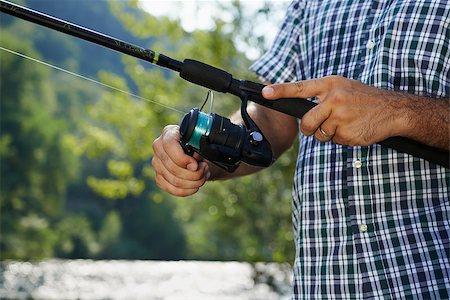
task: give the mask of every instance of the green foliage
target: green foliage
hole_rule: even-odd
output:
[[[113,211],[108,213],[104,219],[101,229],[99,232],[99,241],[104,248],[110,247],[119,241],[119,237],[121,233],[122,229],[122,224],[120,216],[117,212]]]
[[[98,240],[95,234],[92,230],[91,225],[87,218],[82,215],[66,215],[61,221],[55,224],[55,228],[58,235],[58,242],[55,248],[59,257],[78,258],[95,257],[100,251],[102,246]]]
[[[56,117],[56,96],[50,84],[50,72],[36,65],[28,64],[22,59],[10,54],[5,54],[0,57],[0,88],[1,92],[0,111],[1,144],[0,159],[0,182],[1,192],[0,199],[2,239],[0,243],[2,257],[27,258],[31,255],[42,257],[53,255],[54,233],[49,226],[46,216],[53,217],[61,212],[67,184],[76,174],[76,159],[64,139],[67,134],[64,122]],[[2,45],[20,52],[27,52],[37,56],[30,45],[2,31],[0,34]],[[21,82],[20,87],[15,84]],[[41,247],[41,241],[45,243]]]
[[[54,256],[54,250],[57,240],[57,234],[49,225],[48,220],[33,213],[26,214],[2,215],[1,225],[2,229],[1,250],[1,259],[31,259],[29,258],[38,259]]]
[[[106,50],[93,49],[68,37],[23,22],[3,19],[0,37],[2,46],[56,63],[85,75],[91,75],[116,89],[110,90],[27,61],[7,53],[1,52],[0,109],[0,199],[1,259],[38,259],[50,257],[79,258],[178,259],[250,260],[292,261],[293,251],[290,218],[291,181],[295,163],[295,149],[284,156],[271,168],[256,175],[231,181],[208,183],[198,194],[186,199],[177,199],[158,189],[154,182],[154,172],[151,167],[152,143],[165,125],[179,123],[184,112],[201,104],[207,93],[205,89],[183,81],[174,73],[131,58],[106,55]],[[252,63],[235,46],[236,41],[243,41],[252,46],[263,44],[263,37],[254,37],[239,2],[221,4],[235,16],[231,25],[217,18],[214,30],[186,33],[175,20],[153,17],[139,10],[136,1],[89,2],[79,1],[70,4],[70,12],[58,1],[41,1],[41,5],[63,18],[78,16],[76,10],[86,13],[78,19],[84,25],[97,25],[113,36],[129,36],[131,42],[142,45],[179,59],[193,58],[226,70],[238,78],[255,80],[255,76],[245,69]],[[226,116],[239,108],[240,100],[230,95],[215,94],[214,111]],[[259,15],[268,15],[265,8]],[[102,22],[98,16],[106,16]]]

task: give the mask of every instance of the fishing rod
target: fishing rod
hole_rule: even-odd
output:
[[[236,169],[240,161],[259,166],[269,166],[273,160],[270,145],[260,130],[247,113],[247,102],[251,101],[269,108],[301,119],[305,114],[318,104],[306,99],[298,98],[286,98],[275,100],[266,100],[262,95],[263,84],[256,83],[251,81],[235,79],[230,73],[199,61],[191,59],[177,60],[152,50],[141,47],[66,21],[4,0],[0,0],[0,11],[13,16],[108,48],[168,69],[178,72],[180,77],[190,82],[218,92],[233,94],[241,99],[241,113],[245,126],[233,124],[229,119],[212,113],[206,114],[195,108],[185,115],[180,125],[181,143],[186,153],[190,154],[196,152],[223,168],[231,172]],[[450,168],[450,155],[448,151],[428,146],[404,137],[392,137],[378,143],[383,146],[416,156],[445,167]]]

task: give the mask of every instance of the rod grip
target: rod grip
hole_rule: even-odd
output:
[[[300,119],[311,109],[317,105],[316,103],[303,98],[284,98],[276,100],[269,100],[265,99],[262,95],[262,90],[264,85],[257,83],[249,81],[240,81],[240,89],[245,92],[248,96],[248,100],[259,104],[274,110],[276,110]]]
[[[232,81],[232,75],[225,71],[204,63],[194,60],[188,59],[183,60],[183,66],[180,73],[180,77],[188,81],[213,90],[224,93],[228,92]]]
[[[298,118],[302,118],[304,114],[318,104],[302,98],[292,99],[267,100],[262,95],[262,90],[265,85],[249,81],[241,81],[241,89],[246,91],[250,95],[249,100],[262,105]],[[394,137],[391,137],[385,140],[378,142],[381,146],[391,148],[397,151],[415,156],[416,157],[422,158],[432,163],[449,168],[450,168],[450,155],[449,151],[444,150],[429,146],[407,138],[398,136]]]
[[[412,155],[416,157],[422,158],[432,163],[442,166],[446,168],[450,168],[450,155],[449,151],[444,150],[429,146],[410,139],[404,137],[396,136],[397,137],[392,137],[377,143],[382,146],[394,149],[400,152],[405,153]]]

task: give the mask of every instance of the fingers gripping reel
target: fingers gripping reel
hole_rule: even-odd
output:
[[[229,172],[233,172],[239,165],[241,161],[254,166],[267,167],[273,162],[273,158],[270,144],[264,136],[261,131],[248,114],[247,109],[247,99],[245,95],[241,99],[241,114],[245,124],[234,124],[228,118],[212,113],[212,92],[210,92],[211,98],[211,105],[209,114],[200,111],[202,109],[194,108],[183,117],[180,127],[180,143],[186,153],[190,155],[196,152],[206,159]]]

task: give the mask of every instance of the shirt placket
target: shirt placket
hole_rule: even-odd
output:
[[[374,255],[373,250],[377,251],[376,242],[374,239],[374,224],[372,210],[371,188],[369,175],[368,154],[371,147],[348,147],[347,159],[346,163],[347,171],[348,207],[354,249],[359,271],[358,285],[358,289],[364,297],[369,295],[376,296],[380,296],[378,293],[382,292],[371,277],[375,270],[373,265]],[[373,1],[365,21],[359,44],[359,49],[358,63],[355,73],[355,78],[367,84],[366,73],[370,70],[373,53],[377,46],[377,41],[372,33],[374,29],[368,24],[373,24],[384,5],[383,1]]]
[[[370,24],[376,24],[375,20],[379,17],[379,15],[386,4],[385,1],[372,1],[372,5],[368,11],[368,14],[366,18],[364,18],[364,22],[359,43],[359,52],[357,61],[357,65],[355,69],[355,78],[362,81],[366,83],[364,79],[365,70],[367,70],[371,63],[371,59],[372,55],[376,49],[378,41],[373,34],[373,25],[370,26]]]

